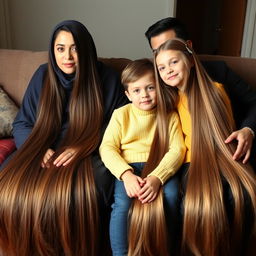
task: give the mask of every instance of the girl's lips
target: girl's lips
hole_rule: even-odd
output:
[[[176,78],[176,76],[179,74],[174,74],[176,75],[173,75],[167,78],[167,80],[170,80]]]

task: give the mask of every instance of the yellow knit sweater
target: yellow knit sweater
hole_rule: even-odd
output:
[[[187,97],[183,92],[179,91],[179,101],[177,107],[181,123],[183,134],[184,132],[185,143],[187,150],[187,151],[184,162],[190,162],[191,158],[191,147],[192,131],[192,127],[191,116],[188,107],[188,102]],[[229,99],[224,89],[222,84],[215,82],[214,83],[214,84],[222,93],[223,98],[227,105],[231,107],[231,104]]]
[[[146,162],[148,158],[151,145],[154,136],[156,125],[156,109],[148,111],[144,111],[137,108],[132,104],[128,104],[114,111],[108,126],[105,132],[100,148],[100,154],[103,161],[107,168],[119,179],[124,172],[129,169],[132,169],[129,163],[142,162]],[[169,150],[165,155],[157,167],[149,174],[158,177],[161,181],[163,183],[178,170],[184,159],[186,147],[185,146],[182,131],[177,113],[172,113],[170,117],[169,128],[170,139]]]

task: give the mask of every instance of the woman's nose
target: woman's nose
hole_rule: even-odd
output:
[[[65,58],[68,59],[72,59],[72,55],[70,51],[71,50],[67,50],[65,53]]]

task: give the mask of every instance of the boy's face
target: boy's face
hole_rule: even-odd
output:
[[[126,92],[125,90],[126,95],[133,105],[139,109],[148,111],[149,110],[153,109],[156,105],[157,104],[156,100],[156,92],[154,75],[153,74],[149,72],[136,81],[128,84],[128,88]]]

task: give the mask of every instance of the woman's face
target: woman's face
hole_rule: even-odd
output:
[[[57,65],[63,72],[67,74],[71,74],[75,72],[78,62],[78,58],[76,46],[72,35],[70,32],[64,31],[60,31],[57,35],[57,36],[54,43],[54,53]]]
[[[186,83],[189,71],[188,70],[181,52],[176,50],[164,50],[160,51],[156,58],[156,64],[161,78],[165,83],[166,84],[171,86],[176,87],[179,89],[183,89]]]

